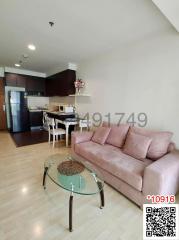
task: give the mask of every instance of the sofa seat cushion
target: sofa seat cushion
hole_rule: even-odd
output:
[[[110,148],[106,145],[101,145],[91,141],[87,142],[80,143],[75,145],[75,152],[95,165],[96,165],[103,169],[122,180],[130,185],[136,189],[140,191],[142,190],[142,179],[145,167],[151,163],[152,161],[149,160],[143,161],[138,160],[129,156],[125,154],[118,148],[114,149],[116,147]]]

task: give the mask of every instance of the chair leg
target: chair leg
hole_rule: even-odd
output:
[[[49,131],[49,136],[48,141],[50,144],[50,140],[51,136]]]
[[[58,139],[61,143],[61,135],[58,135]]]
[[[55,135],[53,135],[53,149],[55,145]]]

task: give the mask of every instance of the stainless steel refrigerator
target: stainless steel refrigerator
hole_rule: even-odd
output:
[[[19,91],[10,91],[9,94],[10,115],[10,128],[11,132],[18,132],[29,131],[30,129],[29,113],[27,105],[27,99],[25,95],[25,92]]]

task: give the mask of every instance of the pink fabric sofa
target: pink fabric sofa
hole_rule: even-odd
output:
[[[147,157],[141,161],[123,152],[123,146],[125,142],[121,140],[118,147],[116,139],[117,126],[113,126],[113,131],[106,141],[101,144],[94,141],[94,132],[72,132],[72,155],[82,161],[86,161],[93,164],[101,173],[105,182],[112,186],[128,198],[141,207],[142,207],[144,203],[149,203],[146,199],[146,195],[175,195],[179,189],[179,153],[174,148],[174,144],[169,143],[167,153],[157,160],[150,159]],[[130,130],[119,132],[125,141],[129,131]],[[114,139],[112,137],[114,133]],[[99,142],[99,135],[98,140]]]

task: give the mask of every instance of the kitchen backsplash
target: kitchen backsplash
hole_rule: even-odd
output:
[[[52,106],[59,106],[61,104],[71,105],[75,105],[75,102],[73,97],[39,97],[33,96],[29,96],[27,97],[28,101],[28,106],[29,108],[44,107],[42,108],[47,107],[49,107],[50,110]]]
[[[28,98],[27,96],[28,107],[30,108],[43,107],[43,108],[49,105],[49,97],[43,97],[29,96]]]
[[[75,102],[74,97],[50,97],[49,99],[49,103],[52,104],[58,104],[56,105],[62,104],[71,105],[75,105]]]

